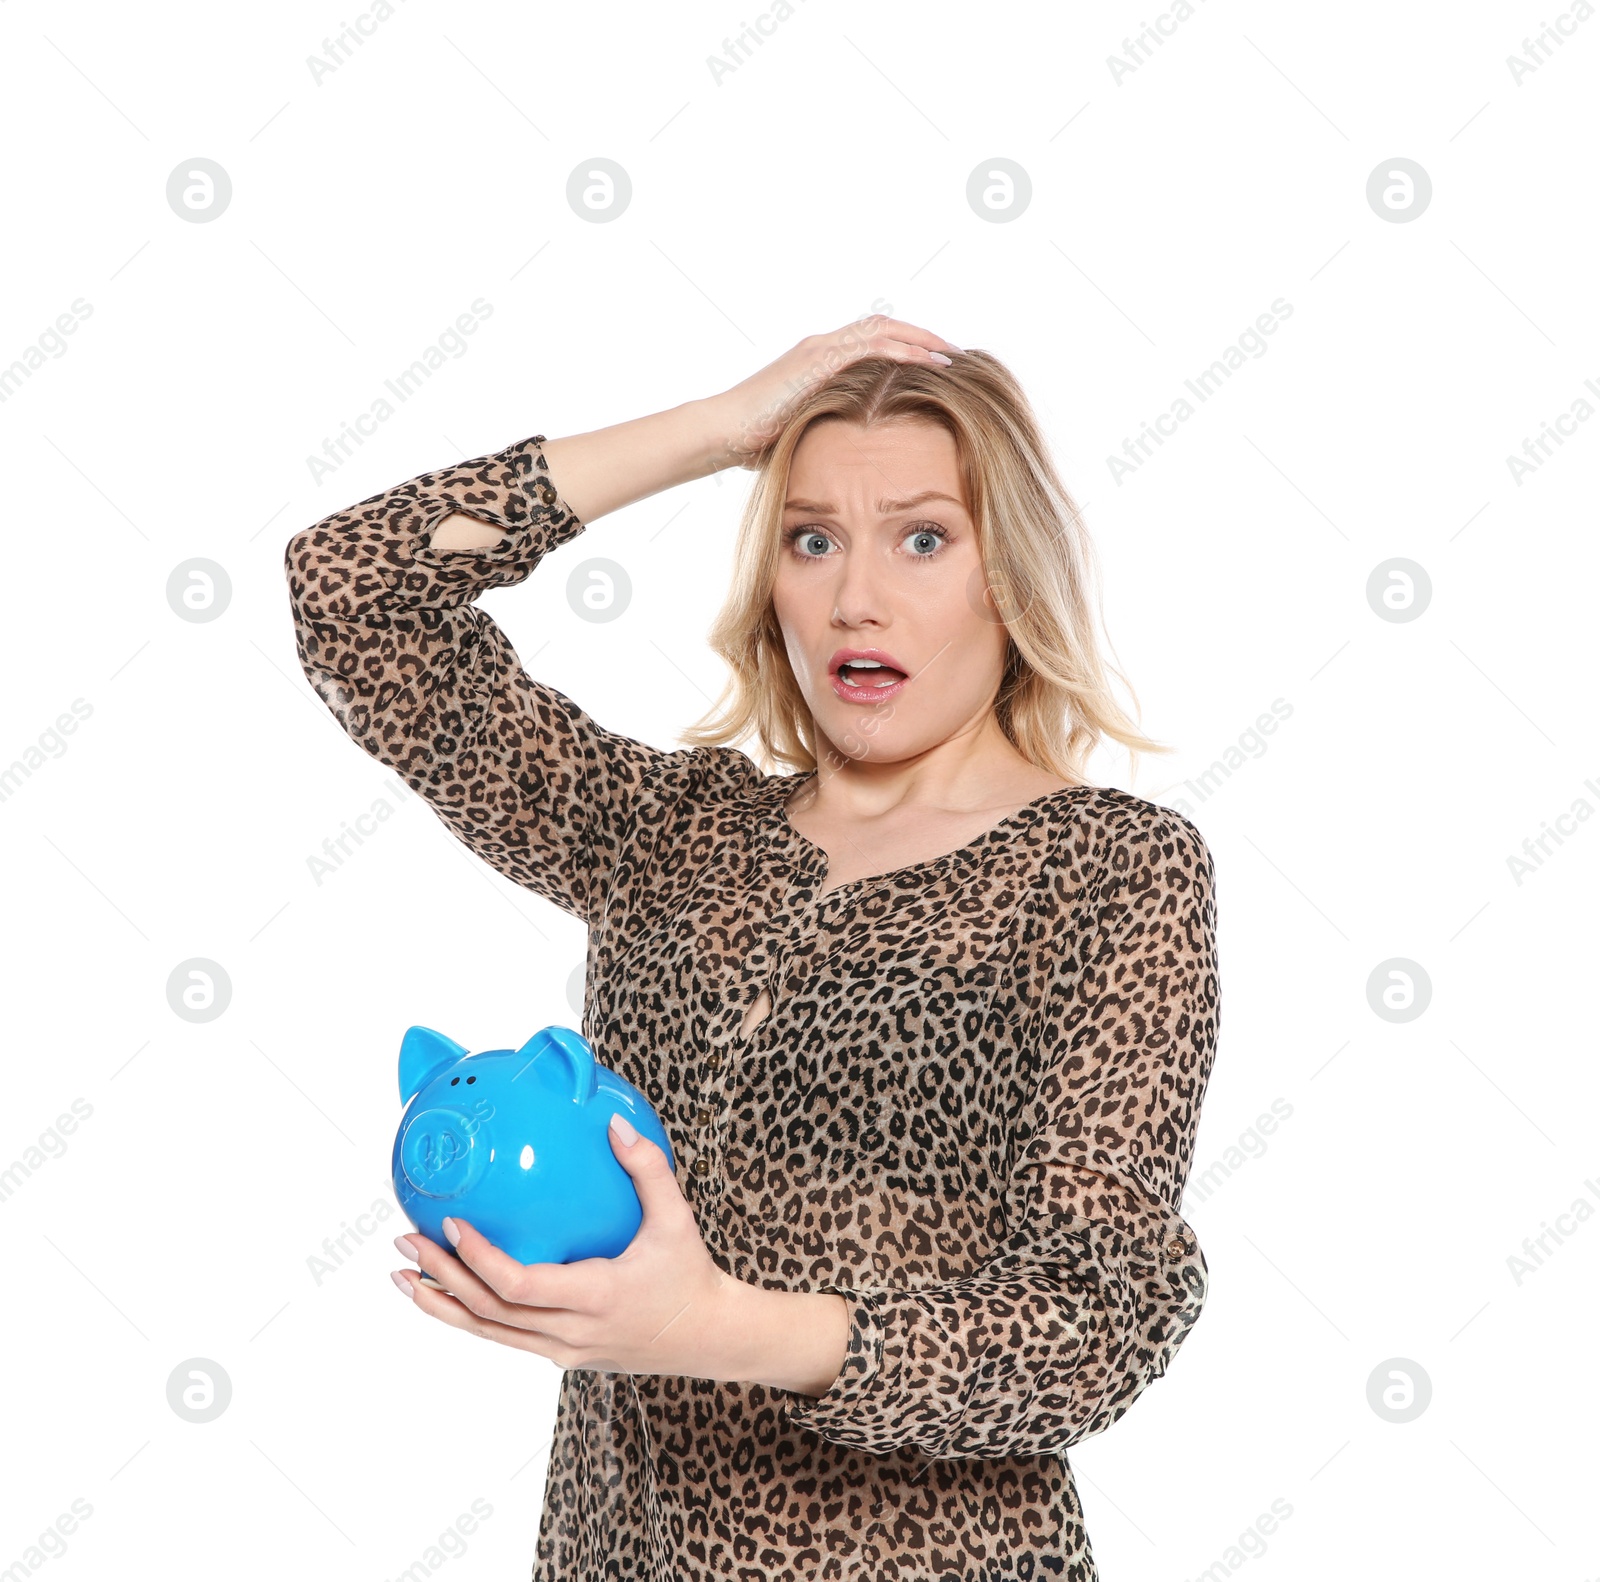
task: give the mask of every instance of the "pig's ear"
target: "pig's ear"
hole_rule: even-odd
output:
[[[464,1047],[442,1034],[423,1026],[411,1026],[403,1037],[399,1058],[399,1084],[401,1101],[404,1105],[437,1074],[469,1053]]]

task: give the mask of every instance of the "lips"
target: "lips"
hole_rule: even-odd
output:
[[[830,678],[835,695],[845,702],[860,704],[879,703],[892,698],[910,682],[910,674],[893,655],[879,649],[840,649],[829,662]],[[858,660],[866,663],[854,664]]]
[[[829,675],[838,676],[841,667],[857,660],[870,662],[875,665],[897,673],[899,678],[907,678],[910,673],[907,667],[894,656],[886,651],[874,648],[859,649],[853,648],[842,648],[834,653],[829,663]],[[871,674],[858,669],[856,675]]]

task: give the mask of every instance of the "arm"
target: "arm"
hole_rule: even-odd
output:
[[[560,691],[529,678],[497,623],[473,603],[484,590],[524,582],[547,552],[583,532],[586,524],[557,489],[538,435],[490,454],[408,480],[328,517],[291,537],[284,554],[298,653],[304,672],[347,733],[422,795],[460,839],[499,871],[584,920],[593,922],[640,778],[662,754],[647,745],[605,730]],[[710,404],[698,404],[551,445],[575,462],[593,509],[610,509],[690,476],[700,457],[697,422],[710,419]],[[610,465],[619,481],[605,489],[596,480]],[[638,444],[641,454],[624,459],[614,447]]]
[[[1208,1270],[1193,1233],[1178,1212],[1215,1049],[1218,1020],[1213,867],[1199,832],[1175,812],[1138,820],[1108,853],[1083,960],[1063,959],[1049,985],[1043,1031],[1044,1058],[1034,1093],[1017,1116],[1005,1200],[1009,1236],[970,1276],[908,1291],[872,1288],[838,1292],[850,1307],[846,1354],[838,1379],[817,1399],[780,1387],[780,1403],[789,1423],[877,1455],[910,1446],[929,1456],[1008,1456],[1056,1452],[1110,1427],[1166,1368],[1201,1313]]]
[[[776,416],[843,362],[871,353],[927,362],[936,335],[880,316],[865,334],[857,325],[807,339],[730,390],[655,415],[547,443],[542,435],[437,472],[427,472],[336,513],[291,538],[284,557],[301,668],[349,735],[426,798],[458,837],[499,871],[588,922],[595,919],[640,779],[664,754],[600,727],[564,694],[527,676],[499,627],[475,602],[482,591],[525,581],[546,552],[570,540],[599,516],[722,466],[755,464]]]
[[[558,493],[570,511],[585,524],[666,489],[730,466],[736,458],[726,442],[727,423],[722,414],[722,398],[692,401],[675,408],[591,432],[545,441],[543,452],[551,478],[559,480]],[[495,546],[504,533],[468,514],[456,513],[442,520],[431,536],[433,548],[449,552]]]

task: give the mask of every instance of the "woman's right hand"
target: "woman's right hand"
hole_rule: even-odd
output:
[[[807,336],[782,356],[707,403],[717,412],[725,449],[735,466],[752,467],[759,450],[777,434],[789,409],[839,369],[864,356],[879,355],[903,361],[948,367],[949,355],[963,350],[930,331],[877,313],[832,332]]]

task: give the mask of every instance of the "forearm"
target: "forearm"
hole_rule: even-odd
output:
[[[845,1360],[849,1317],[846,1299],[834,1292],[798,1293],[766,1289],[732,1280],[726,1288],[731,1297],[726,1333],[735,1378],[814,1397],[823,1395],[837,1378]]]
[[[729,447],[723,407],[715,397],[686,402],[676,407],[594,431],[549,440],[542,446],[552,481],[562,499],[584,523],[692,479],[709,475],[734,463],[738,458]]]
[[[546,441],[541,448],[556,494],[586,526],[599,517],[658,492],[734,464],[738,455],[729,447],[729,426],[717,398],[707,398],[591,432]],[[452,553],[493,547],[505,537],[502,529],[457,511],[436,524],[428,540],[435,550]]]

